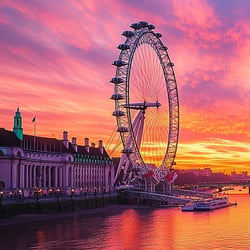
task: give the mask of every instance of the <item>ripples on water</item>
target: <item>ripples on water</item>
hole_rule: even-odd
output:
[[[250,217],[249,213],[250,203],[250,195],[246,194],[244,195],[231,195],[229,200],[233,201],[237,200],[239,205],[207,212],[181,212],[180,208],[142,208],[140,207],[132,208],[117,206],[108,207],[104,214],[100,212],[90,215],[78,215],[57,220],[46,221],[0,228],[0,249],[44,249],[48,250],[63,249],[112,249],[116,250],[123,249],[187,249],[250,249]]]

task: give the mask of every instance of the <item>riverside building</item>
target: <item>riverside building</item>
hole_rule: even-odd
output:
[[[89,138],[84,138],[84,145],[78,145],[75,136],[70,142],[68,139],[68,132],[64,131],[62,140],[23,134],[22,121],[21,113],[18,108],[15,114],[14,121],[13,132],[0,127],[0,189],[1,195],[8,196],[16,195],[31,196],[38,192],[41,194],[51,194],[55,192],[68,193],[111,192],[114,186],[114,166],[103,145],[103,143],[100,139],[97,148],[94,143],[89,146]]]

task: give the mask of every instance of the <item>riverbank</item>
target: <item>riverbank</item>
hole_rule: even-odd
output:
[[[141,205],[135,205],[115,204],[111,204],[103,207],[92,208],[80,210],[73,212],[56,213],[44,214],[22,214],[14,216],[8,218],[4,218],[0,219],[0,228],[10,227],[13,226],[23,224],[42,222],[50,221],[50,224],[54,220],[60,220],[64,218],[67,218],[79,216],[84,217],[84,216],[88,217],[97,215],[98,214],[107,214],[110,212],[112,215],[122,210],[129,209],[152,209],[153,207]]]
[[[74,214],[75,212],[92,210],[95,209],[105,207],[111,204],[117,204],[119,203],[117,194],[113,194],[105,195],[104,194],[99,196],[98,195],[86,196],[71,196],[49,197],[45,197],[38,199],[31,198],[15,199],[1,199],[0,206],[0,226],[4,225],[8,225],[15,224],[15,219],[19,218],[18,219],[19,223],[23,223],[27,219],[31,218],[37,220],[41,220],[44,218],[51,218],[63,216],[67,214]]]

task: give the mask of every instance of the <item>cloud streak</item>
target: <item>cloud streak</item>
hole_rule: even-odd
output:
[[[120,34],[125,30],[129,30],[130,23],[145,20],[154,24],[157,32],[163,33],[162,40],[169,49],[169,53],[175,65],[175,72],[179,89],[181,120],[179,148],[177,155],[177,167],[200,167],[208,165],[218,170],[227,169],[245,170],[250,168],[249,150],[250,132],[250,83],[249,59],[250,19],[248,11],[250,7],[249,1],[183,0],[151,1],[147,0],[135,1],[110,1],[106,0],[94,1],[87,0],[23,1],[12,1],[2,0],[0,4],[0,84],[1,88],[0,109],[0,126],[12,130],[12,117],[16,109],[19,105],[23,116],[24,133],[32,134],[31,118],[36,115],[38,123],[38,133],[44,136],[62,138],[62,130],[68,130],[71,135],[79,138],[88,137],[95,142],[100,139],[107,143],[116,123],[111,114],[115,106],[109,98],[113,92],[113,86],[109,81],[115,74],[115,69],[111,64],[120,55],[116,47],[126,39]]]

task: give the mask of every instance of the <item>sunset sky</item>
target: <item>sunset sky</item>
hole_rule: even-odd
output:
[[[125,0],[55,0],[51,1],[37,0],[0,0],[0,85],[1,89],[0,108],[0,126],[12,131],[13,126],[13,116],[18,106],[22,114],[24,134],[33,134],[32,118],[36,115],[37,127],[37,135],[61,139],[63,130],[69,131],[69,137],[77,137],[77,144],[83,144],[85,137],[89,137],[91,142],[97,143],[101,138],[106,146],[115,128],[115,119],[111,115],[114,109],[114,104],[110,97],[114,91],[110,79],[115,76],[115,67],[111,64],[119,56],[119,51],[116,47],[126,39],[120,34],[129,28],[132,23],[144,20],[156,26],[155,31],[163,34],[162,41],[168,48],[169,55],[174,63],[180,102],[180,137],[176,160],[178,169],[211,167],[215,171],[225,172],[250,170],[250,8],[250,1],[246,0],[163,0]]]

